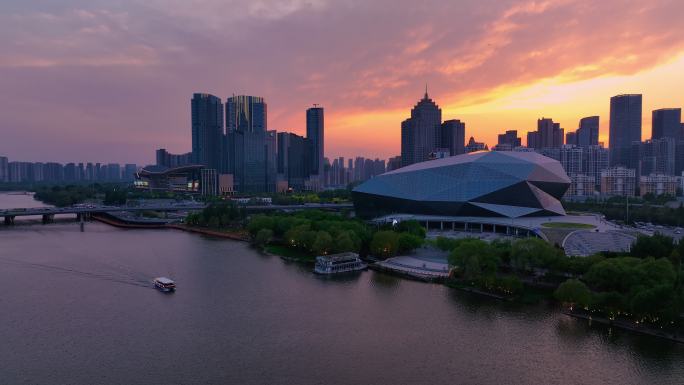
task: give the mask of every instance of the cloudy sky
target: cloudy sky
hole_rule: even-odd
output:
[[[430,96],[443,108],[443,119],[458,118],[466,122],[466,135],[495,145],[497,133],[513,128],[522,133],[535,129],[537,117],[551,117],[568,130],[575,130],[581,116],[601,115],[601,139],[607,142],[609,97],[621,93],[644,93],[644,138],[650,137],[650,111],[655,108],[684,106],[684,3],[680,0],[619,1],[393,0],[5,0],[0,3],[0,154],[15,160],[49,161],[152,162],[155,148],[164,147],[176,153],[190,151],[190,99],[193,92],[206,92],[225,98],[233,94],[250,94],[267,98],[269,128],[304,133],[305,109],[315,102],[326,107],[326,157],[365,155],[384,158],[399,154],[400,126],[428,83]]]

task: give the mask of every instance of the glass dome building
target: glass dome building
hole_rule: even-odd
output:
[[[471,153],[413,164],[375,177],[356,187],[352,193],[355,209],[358,217],[371,218],[392,214],[421,214],[426,215],[517,218],[521,217],[566,215],[559,200],[570,186],[570,180],[559,162],[534,152],[510,152],[495,151]]]

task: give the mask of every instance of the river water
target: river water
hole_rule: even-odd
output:
[[[0,224],[0,384],[472,384],[684,384],[684,345],[595,326],[567,317],[546,306],[521,306],[478,297],[440,286],[403,280],[369,271],[343,278],[325,279],[312,274],[310,268],[259,254],[242,242],[213,239],[174,230],[124,230],[89,221],[81,233],[77,222],[60,222],[46,225],[25,221],[9,227]],[[167,295],[152,288],[150,279],[165,274],[178,283],[178,291]],[[0,207],[29,207],[31,197],[0,195]]]

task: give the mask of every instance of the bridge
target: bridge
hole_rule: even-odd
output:
[[[0,209],[0,217],[4,217],[4,223],[8,225],[13,224],[16,217],[27,216],[41,216],[44,223],[48,223],[54,220],[55,215],[68,214],[76,215],[77,219],[100,213],[127,212],[154,211],[198,211],[207,207],[207,204],[198,202],[182,202],[184,203],[147,204],[135,206],[82,205],[66,207],[50,207],[22,208]],[[309,209],[328,210],[340,210],[353,208],[352,203],[309,203],[311,204],[293,205],[237,205],[248,211],[254,212],[261,211],[296,211]]]

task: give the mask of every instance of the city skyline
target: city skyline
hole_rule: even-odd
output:
[[[567,130],[575,129],[580,117],[600,115],[600,141],[607,143],[610,96],[628,93],[643,93],[642,138],[650,137],[652,110],[683,106],[677,91],[684,88],[684,79],[677,75],[684,64],[684,39],[667,27],[681,18],[684,11],[674,3],[653,2],[645,6],[623,7],[614,2],[457,2],[424,7],[408,3],[398,7],[382,3],[347,5],[323,1],[290,1],[266,5],[262,2],[237,2],[235,7],[221,7],[218,2],[206,1],[202,7],[154,2],[123,2],[116,5],[73,1],[44,8],[22,2],[2,3],[2,40],[8,48],[0,56],[0,84],[6,94],[1,108],[4,153],[12,159],[67,162],[81,160],[149,163],[161,137],[170,153],[187,153],[190,112],[184,107],[188,96],[197,91],[226,96],[233,93],[259,95],[269,101],[269,128],[303,135],[307,127],[301,111],[315,103],[326,106],[326,157],[375,156],[385,159],[399,154],[401,122],[427,81],[431,97],[439,102],[444,116],[465,122],[470,135],[492,147],[500,133],[516,129],[521,137],[535,129],[535,120],[546,115]],[[342,33],[346,15],[354,15],[359,28],[353,33]],[[229,40],[220,36],[226,24],[233,33]],[[35,146],[37,136],[51,145]],[[357,51],[361,38],[368,49]],[[254,36],[263,36],[254,47]],[[610,12],[610,20],[599,17]],[[39,112],[25,114],[30,107]],[[237,57],[231,52],[248,52]]]

